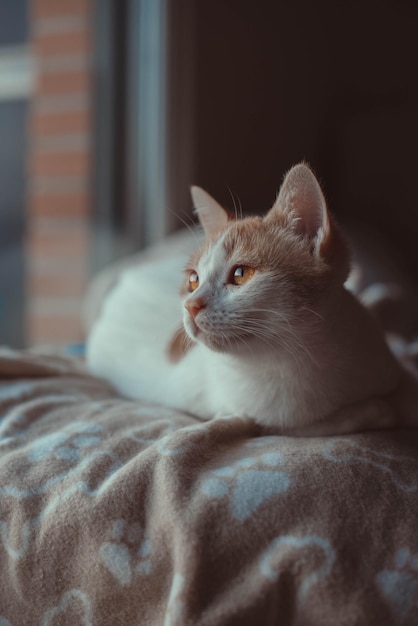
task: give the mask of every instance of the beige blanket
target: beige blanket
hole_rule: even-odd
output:
[[[324,626],[418,625],[418,436],[413,432],[374,433],[336,438],[310,439],[264,436],[253,423],[238,418],[201,423],[186,414],[119,398],[107,385],[86,375],[77,360],[2,350],[0,356],[0,626],[159,626],[261,626],[294,624]]]

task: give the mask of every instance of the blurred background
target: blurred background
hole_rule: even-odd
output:
[[[358,2],[267,0],[258,4],[245,0],[0,0],[0,343],[14,346],[61,345],[81,341],[80,305],[89,280],[99,269],[156,241],[192,218],[188,189],[191,183],[203,186],[230,208],[239,199],[245,213],[264,212],[272,203],[286,169],[303,158],[311,163],[322,182],[333,213],[367,241],[377,237],[414,282],[418,276],[417,146],[418,142],[418,4],[410,0],[369,0]]]

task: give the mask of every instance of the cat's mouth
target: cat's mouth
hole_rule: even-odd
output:
[[[219,338],[218,334],[213,331],[207,329],[201,324],[196,319],[189,315],[187,315],[184,320],[184,324],[186,332],[193,340],[203,344],[212,349],[216,351],[223,351]]]
[[[222,333],[218,330],[205,328],[203,323],[188,315],[184,320],[184,325],[186,332],[191,338],[191,339],[200,343],[217,352],[231,352],[234,342],[227,341],[225,337],[225,332]]]
[[[206,333],[198,324],[195,319],[191,315],[187,315],[184,320],[184,324],[187,334],[194,340],[202,340]]]

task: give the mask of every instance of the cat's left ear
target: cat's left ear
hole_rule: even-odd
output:
[[[335,260],[337,256],[348,263],[348,250],[338,229],[328,212],[326,202],[320,186],[311,169],[304,163],[300,163],[292,168],[287,174],[280,189],[277,199],[267,217],[271,219],[280,214],[286,214],[294,220],[294,228],[297,233],[305,236],[312,242],[314,251],[320,256],[330,261]]]
[[[211,238],[226,226],[231,217],[227,211],[212,197],[205,191],[201,188],[196,186],[191,186],[191,194],[195,210],[207,237]]]
[[[292,214],[295,219],[295,230],[302,235],[306,235],[311,239],[317,239],[321,242],[328,236],[330,225],[325,199],[319,184],[311,169],[304,162],[292,167],[285,177],[276,200],[269,214],[272,218],[277,213]]]

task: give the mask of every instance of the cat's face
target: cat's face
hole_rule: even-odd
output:
[[[330,220],[318,183],[310,170],[304,165],[294,167],[285,180],[275,205],[265,217],[250,217],[235,221],[206,193],[195,188],[193,193],[197,212],[207,235],[205,246],[192,257],[186,270],[182,292],[184,305],[184,328],[191,339],[218,351],[236,353],[246,350],[255,351],[268,349],[297,351],[302,333],[318,322],[321,299],[328,297],[331,289],[341,287],[348,270],[348,254],[334,225]]]

